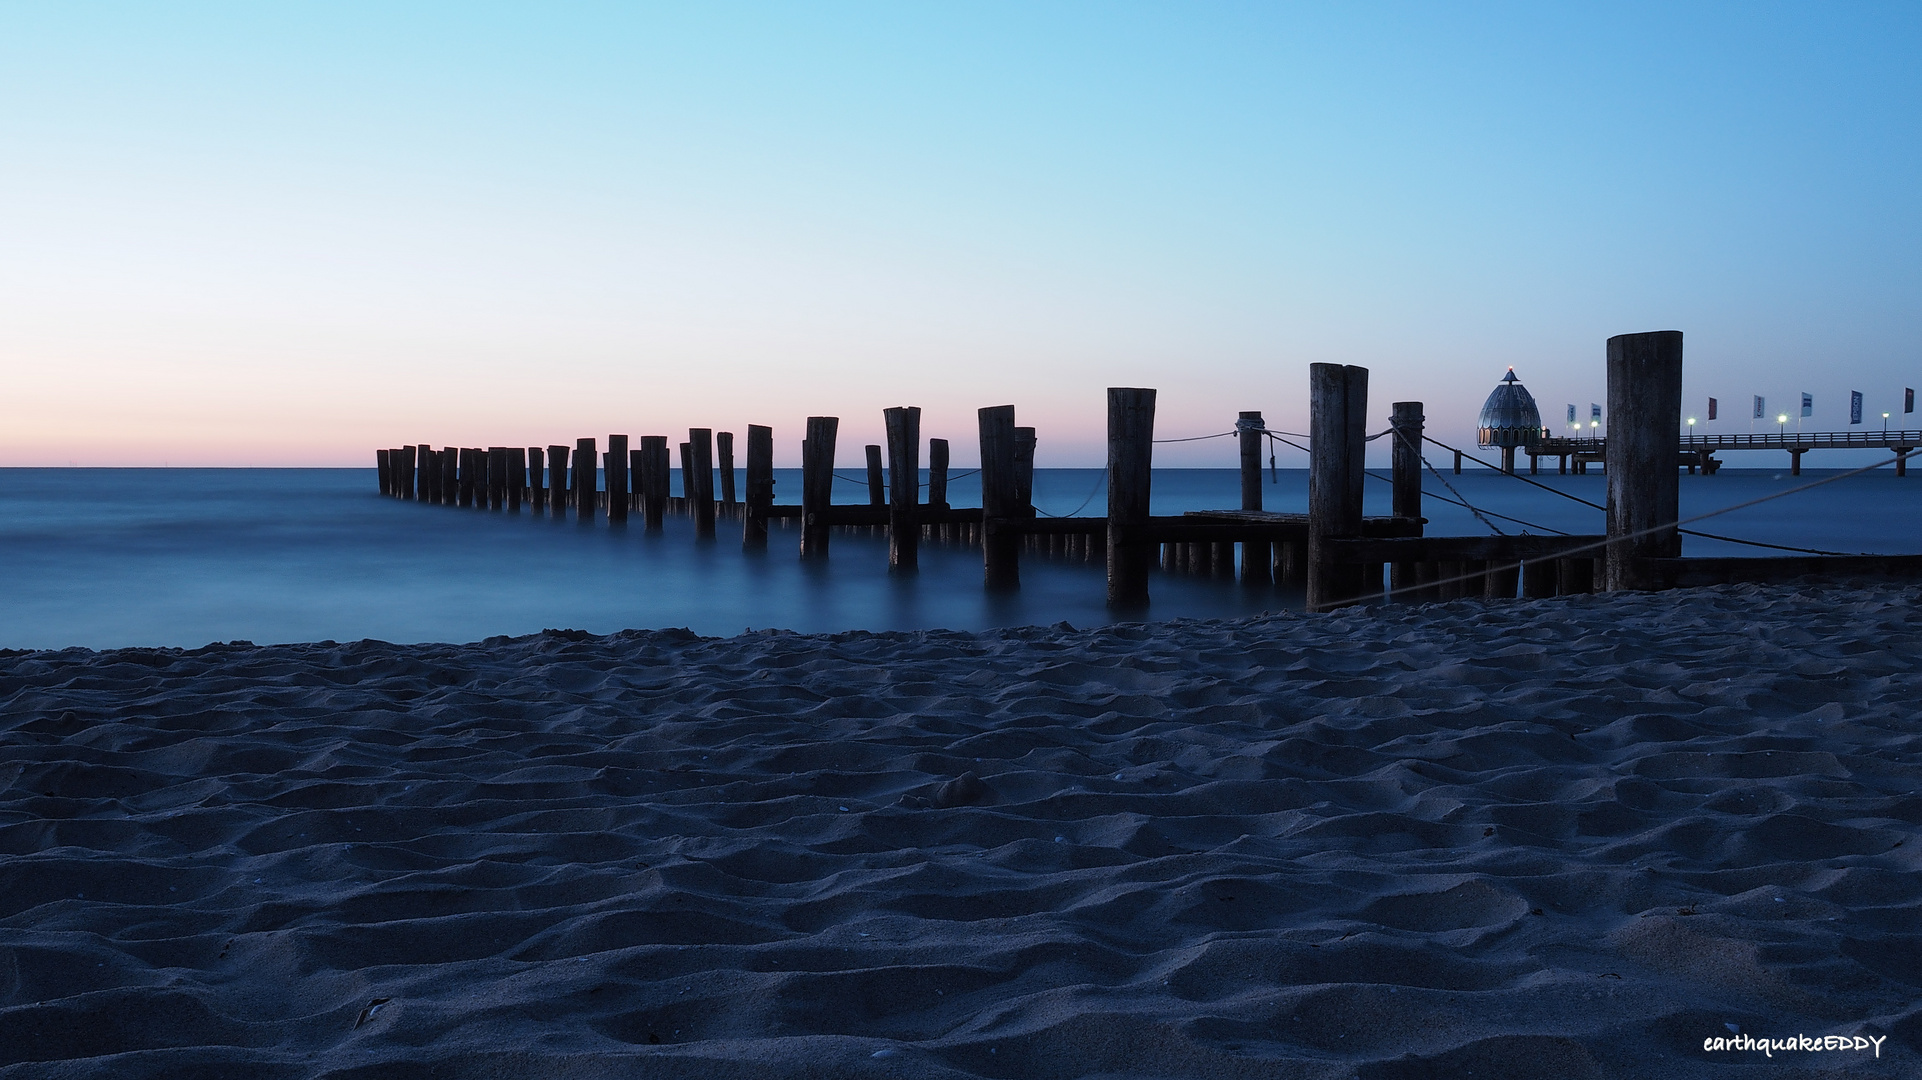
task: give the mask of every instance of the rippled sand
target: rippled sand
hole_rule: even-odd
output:
[[[464,646],[359,644],[6,654],[0,668],[0,1077],[1136,1077],[1775,1076],[1788,1069],[1882,1078],[1922,1073],[1922,754],[1922,589],[1807,586],[1417,607],[1099,629],[697,638],[685,633],[550,634]],[[1739,1030],[1757,1036],[1864,1034],[1886,1039],[1872,1052],[1704,1052],[1703,1042]]]

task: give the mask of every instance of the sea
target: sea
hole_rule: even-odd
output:
[[[0,648],[27,649],[320,641],[467,642],[556,628],[609,633],[631,628],[683,628],[714,637],[772,628],[817,633],[1111,623],[1100,565],[1028,555],[1018,593],[987,593],[979,550],[924,543],[918,574],[889,574],[885,536],[836,535],[826,562],[801,562],[798,528],[774,529],[765,554],[742,553],[738,522],[721,521],[718,540],[698,542],[690,519],[671,516],[664,532],[536,514],[461,508],[383,498],[372,469],[0,468],[0,553],[7,581],[0,604]],[[1922,475],[1898,479],[1888,467],[1865,474],[1724,467],[1716,476],[1681,476],[1683,519],[1740,506],[1686,527],[1739,540],[1844,553],[1922,553]],[[1508,477],[1487,469],[1427,475],[1423,504],[1430,535],[1603,532],[1606,496],[1604,474]],[[1236,617],[1301,607],[1300,591],[1155,572],[1148,609],[1119,616],[1130,621]],[[1153,474],[1152,513],[1239,507],[1239,475],[1234,469],[1158,469]],[[1049,516],[1104,513],[1106,477],[1101,469],[1039,469],[1034,480],[1036,509]],[[1305,470],[1264,473],[1265,509],[1306,511]],[[1766,555],[1780,552],[1692,535],[1683,542],[1687,555]],[[958,474],[949,487],[952,506],[979,506],[978,477]],[[1374,470],[1367,485],[1367,513],[1388,514],[1387,473]],[[866,503],[864,478],[837,474],[836,502]],[[777,470],[776,501],[798,500],[800,470]]]

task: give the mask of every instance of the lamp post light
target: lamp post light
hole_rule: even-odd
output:
[[[1785,438],[1785,428],[1787,415],[1784,413],[1778,415],[1778,436]]]
[[[1888,428],[1888,422],[1891,414],[1887,412],[1882,412],[1883,426],[1883,432],[1886,436]]]

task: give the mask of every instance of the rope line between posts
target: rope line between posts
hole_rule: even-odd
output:
[[[1631,540],[1672,528],[1682,531],[1682,526],[1796,494],[1875,470],[1891,463],[1886,460],[1796,487],[1669,523],[1644,528],[1620,537],[1614,537],[1557,552],[1552,558],[1557,559],[1572,557],[1588,551],[1605,548],[1614,543]],[[1383,591],[1380,595],[1383,599],[1394,596],[1480,578],[1487,574],[1500,573],[1524,567],[1531,560],[1520,560],[1513,563],[1497,567],[1485,567],[1482,571]]]
[[[1067,514],[1057,515],[1036,508],[1036,512],[1043,517],[1056,518],[1071,518],[1077,515],[1090,504],[1095,495],[1099,493],[1102,485],[1106,480],[1108,470],[1104,467],[1094,486],[1081,504]]]
[[[1406,433],[1391,425],[1391,429],[1402,444],[1409,447],[1428,470],[1444,487],[1460,501],[1458,504],[1466,508],[1496,535],[1507,535],[1485,516],[1482,511],[1468,502],[1427,459],[1425,455],[1421,453],[1419,445],[1410,440]]]
[[[1487,515],[1520,525],[1527,529],[1540,530],[1544,533],[1559,535],[1571,535],[1566,532],[1558,529],[1491,511],[1481,511]],[[1459,506],[1474,512],[1476,508],[1458,500],[1430,492],[1424,497]],[[1372,471],[1365,471],[1368,477],[1392,484],[1392,478]]]
[[[1583,498],[1541,483],[1515,473],[1502,473],[1523,482],[1597,510],[1607,511],[1605,507]],[[1472,455],[1434,439],[1424,434],[1424,440],[1460,455],[1464,458],[1501,473],[1499,468]]]
[[[1159,439],[1150,440],[1154,443],[1178,443],[1194,441],[1202,441],[1236,435],[1237,431],[1231,431],[1207,435],[1181,438]]]

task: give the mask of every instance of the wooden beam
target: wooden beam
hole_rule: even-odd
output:
[[[1148,581],[1159,543],[1140,531],[1149,522],[1152,475],[1152,450],[1157,390],[1150,388],[1110,387],[1107,391],[1108,418],[1107,603],[1113,609],[1138,609],[1150,603]]]

